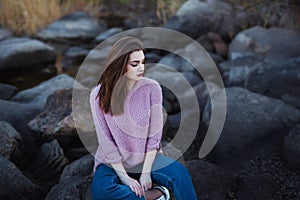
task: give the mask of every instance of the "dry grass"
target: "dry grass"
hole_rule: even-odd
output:
[[[164,23],[166,23],[169,19],[170,17],[174,15],[179,8],[186,0],[157,0],[156,3],[156,14],[159,19]]]
[[[0,0],[0,22],[1,26],[11,30],[14,34],[19,35],[31,35],[35,33],[63,15],[80,8],[82,9],[87,3],[92,3],[99,2],[99,0],[92,0],[88,1],[84,0]]]

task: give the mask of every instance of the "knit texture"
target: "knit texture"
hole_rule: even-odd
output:
[[[104,113],[100,108],[98,104],[98,99],[97,95],[101,86],[101,84],[93,88],[90,95],[90,104],[94,123],[99,145],[98,146],[94,159],[94,172],[100,163],[112,164],[122,162],[125,168],[129,168],[133,167],[142,162],[143,162],[146,152],[156,149],[161,149],[161,141],[163,125],[162,98],[162,91],[159,83],[154,80],[147,78],[143,78],[137,82],[130,91],[129,91],[124,103],[124,114],[114,116],[110,113]]]

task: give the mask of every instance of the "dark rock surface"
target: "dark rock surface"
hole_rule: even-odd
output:
[[[102,32],[106,30],[107,26],[105,22],[96,18],[90,16],[86,13],[82,12],[76,12],[64,16],[50,24],[47,28],[38,33],[37,36],[43,40],[60,41],[64,42],[68,41],[70,42],[74,41],[81,42],[88,42],[94,40],[94,38]]]
[[[281,101],[248,91],[242,88],[236,87],[226,89],[227,103],[227,110],[225,123],[220,137],[216,145],[210,155],[212,161],[228,170],[234,171],[243,168],[249,159],[253,159],[256,155],[261,154],[280,153],[282,149],[284,136],[290,131],[288,130],[300,121],[300,111],[291,106],[288,105]],[[206,128],[210,121],[210,117],[209,112],[211,103],[208,101],[203,114],[203,122]]]
[[[299,124],[297,125],[291,129],[287,136],[285,137],[284,142],[283,150],[284,154],[284,159],[289,167],[295,170],[296,170],[300,171],[300,160],[294,158],[298,158],[300,155],[299,143],[300,141],[300,126]]]
[[[195,187],[197,195],[199,200],[218,199],[225,199],[228,191],[232,189],[235,179],[233,175],[220,167],[212,163],[207,162],[202,160],[191,160],[186,162],[186,168],[190,171]]]
[[[20,158],[21,154],[20,156],[19,146],[22,141],[21,135],[8,123],[4,121],[0,121],[0,155],[9,160],[13,159]]]
[[[300,47],[298,42],[294,42],[300,40],[300,33],[297,31],[280,28],[275,27],[268,29],[258,26],[244,30],[238,33],[235,38],[231,43],[229,49],[228,57],[232,60],[243,57],[249,56],[253,56],[259,58],[263,58],[267,62],[274,65],[278,65],[278,64],[295,57],[299,57],[300,53]]]
[[[0,83],[0,99],[7,100],[11,99],[13,95],[14,96],[17,93],[18,89],[17,87],[13,85]]]
[[[9,70],[16,69],[23,70],[30,67],[37,66],[41,66],[45,67],[48,64],[54,63],[56,54],[54,48],[40,41],[34,39],[26,38],[10,38],[0,42],[0,70]]]
[[[23,175],[21,171],[12,163],[8,160],[0,156],[0,169],[1,179],[0,184],[1,188],[0,193],[0,197],[1,199],[22,200],[32,199],[33,200],[40,200],[44,194],[43,195],[43,191],[41,187],[35,184],[29,179]]]

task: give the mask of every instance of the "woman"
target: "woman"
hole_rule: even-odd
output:
[[[90,97],[90,103],[99,145],[95,155],[94,176],[92,182],[92,193],[93,199],[98,200],[102,199],[109,200],[120,199],[124,200],[145,199],[149,200],[153,199],[170,199],[170,195],[168,189],[171,190],[177,200],[192,200],[196,199],[195,191],[188,171],[180,163],[162,155],[161,152],[161,141],[163,124],[162,101],[162,93],[160,85],[154,80],[143,77],[145,58],[141,41],[132,37],[124,37],[115,43],[109,53],[106,63],[105,70],[101,77],[97,86],[93,88]]]

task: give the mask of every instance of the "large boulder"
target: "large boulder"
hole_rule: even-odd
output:
[[[93,158],[91,155],[87,155],[73,162],[66,166],[61,176],[59,183],[53,186],[46,198],[46,200],[59,199],[63,200],[68,199],[86,200],[91,199],[91,195],[90,186],[93,173]]]
[[[284,159],[287,164],[291,169],[298,170],[299,173],[300,171],[300,160],[298,159],[300,155],[300,149],[299,145],[300,139],[300,125],[298,124],[290,130],[289,134],[285,137],[284,142],[283,151]]]
[[[1,176],[0,183],[1,188],[0,193],[0,199],[12,199],[25,200],[29,199],[36,200],[42,199],[44,195],[43,191],[41,187],[33,183],[31,180],[24,176],[22,172],[17,168],[15,164],[12,163],[8,160],[0,156],[0,172]]]
[[[19,157],[20,155],[19,148],[18,150],[19,144],[21,141],[22,143],[22,139],[20,134],[8,123],[4,121],[0,121],[0,155],[9,160],[11,160],[13,156],[15,156]]]
[[[80,89],[76,90],[70,89],[63,89],[55,92],[48,97],[44,110],[31,121],[30,121],[28,125],[33,132],[33,134],[38,140],[45,141],[55,139],[59,141],[67,157],[72,160],[81,156],[87,153],[86,149],[82,145],[80,139],[86,139],[88,144],[92,146],[97,145],[97,140],[93,131],[94,128],[92,123],[86,123],[94,121],[90,112],[89,97],[90,89]],[[74,117],[76,117],[76,122],[75,124]],[[85,133],[83,134],[77,134],[79,133]],[[80,138],[77,136],[83,136]]]
[[[74,78],[70,77],[70,76],[65,74],[61,74],[43,82],[36,86],[32,88],[31,88],[21,91],[15,95],[12,99],[13,102],[16,102],[30,104],[36,105],[38,109],[42,110],[44,106],[49,95],[60,89],[72,88],[74,84]]]
[[[57,41],[62,41],[67,42],[65,41],[82,42],[89,42],[93,40],[98,35],[102,32],[105,31],[107,26],[105,22],[94,17],[89,16],[87,13],[81,12],[75,12],[64,16],[50,24],[48,27],[37,34],[38,37],[44,40]]]
[[[196,192],[199,200],[218,199],[226,199],[227,192],[231,190],[235,181],[234,175],[218,166],[212,163],[206,161],[200,160],[190,160],[192,161],[187,161],[185,165],[189,171],[192,177]]]
[[[45,183],[50,184],[50,185],[56,183],[59,179],[60,175],[61,175],[64,168],[68,163],[69,161],[65,158],[64,153],[59,144],[56,140],[52,140],[52,141],[45,143],[42,145],[37,153],[34,163],[32,163],[31,169],[34,177],[38,180]]]
[[[238,58],[234,60],[229,60],[218,64],[218,66],[222,74],[222,77],[224,81],[226,86],[230,87],[235,86],[245,87],[245,83],[249,76],[251,72],[255,70],[260,67],[268,66],[268,64],[257,58],[248,56],[249,57]]]
[[[276,98],[281,99],[285,102],[299,109],[300,109],[300,80],[299,76],[300,72],[300,56],[289,60],[279,65],[272,65],[264,64],[256,65],[249,73],[245,81],[245,87],[250,90],[254,92],[259,93]]]
[[[188,35],[194,38],[198,37],[209,32],[214,32],[220,29],[220,25],[222,21],[224,16],[229,16],[232,9],[231,5],[222,1],[210,0],[206,2],[195,0],[186,1],[178,10],[173,17],[169,20],[165,26],[166,28],[170,28]],[[218,12],[218,15],[214,14]]]
[[[251,92],[245,89],[236,87],[226,89],[227,109],[225,123],[220,138],[212,151],[208,156],[209,159],[215,163],[229,170],[237,170],[243,168],[249,161],[251,159],[260,154],[265,154],[280,153],[282,149],[284,136],[288,133],[289,129],[299,122],[300,118],[300,111],[279,100],[275,99]],[[203,112],[202,124],[204,128],[198,133],[203,135],[205,132],[210,122],[210,110],[211,106],[217,106],[218,102],[212,105],[209,100]],[[221,98],[216,92],[217,98]],[[215,137],[214,134],[208,137]]]
[[[56,56],[56,52],[55,54],[54,48],[40,41],[34,39],[26,38],[10,38],[0,42],[0,70],[11,70],[13,69],[24,70],[28,68],[44,67],[55,62]]]
[[[234,39],[231,43],[229,49],[228,56],[231,60],[235,60],[236,58],[240,58],[248,56],[252,56],[263,59],[267,62],[271,64],[276,65],[292,58],[300,56],[300,48],[299,44],[294,41],[300,41],[300,32],[293,30],[275,27],[268,29],[258,26],[256,26],[240,32]]]
[[[299,195],[300,178],[298,174],[294,171],[287,168],[280,155],[276,154],[270,155],[259,155],[254,159],[250,160],[247,166],[238,173],[237,178],[234,189],[230,192],[231,200],[236,199],[274,199],[278,200],[285,199],[298,199]]]
[[[25,144],[23,150],[27,152],[34,152],[35,150],[34,139],[30,133],[29,134],[30,131],[27,124],[31,120],[41,111],[35,105],[31,104],[26,104],[15,102],[3,100],[0,100],[0,120],[9,122],[17,131],[21,134]]]
[[[0,99],[7,100],[8,100],[17,93],[18,89],[17,87],[13,85],[0,83]]]

